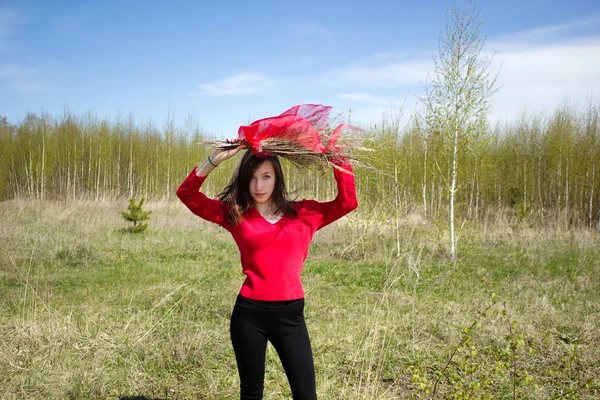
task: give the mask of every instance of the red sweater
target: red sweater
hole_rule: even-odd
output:
[[[277,222],[273,224],[265,220],[255,208],[245,213],[243,222],[239,226],[231,225],[226,219],[226,204],[216,199],[210,199],[199,190],[206,177],[197,177],[196,172],[197,166],[183,182],[177,190],[178,197],[193,213],[208,221],[216,223],[228,230],[232,235],[239,249],[243,272],[247,277],[240,291],[241,296],[257,300],[273,301],[298,299],[304,297],[300,276],[312,238],[317,230],[346,215],[357,207],[356,191],[353,175],[334,169],[334,174],[337,184],[338,192],[335,200],[327,202],[318,202],[310,199],[292,203],[293,208],[299,213],[294,219],[284,216]],[[342,164],[342,168],[352,171],[350,164]]]

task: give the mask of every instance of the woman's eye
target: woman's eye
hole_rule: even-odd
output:
[[[268,175],[266,175],[263,177],[265,180],[270,178],[270,176]]]

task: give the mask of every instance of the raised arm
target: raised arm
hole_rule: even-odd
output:
[[[213,170],[222,162],[230,158],[243,148],[241,146],[234,149],[228,150],[215,150],[212,154],[190,173],[177,190],[177,195],[184,204],[195,214],[208,221],[216,223],[228,229],[229,224],[226,219],[226,204],[216,199],[209,198],[199,190],[208,175]]]
[[[195,168],[181,184],[177,190],[177,195],[181,201],[185,204],[188,209],[198,216],[206,220],[220,225],[226,228],[226,204],[218,200],[207,197],[204,193],[200,192],[200,188],[205,180],[207,176],[198,176],[198,171],[202,171],[202,165]]]
[[[338,161],[333,161],[337,166],[349,172],[342,171],[338,168],[334,168],[334,177],[337,183],[337,195],[334,200],[327,202],[319,202],[311,200],[304,201],[303,207],[309,211],[313,212],[317,229],[320,229],[329,224],[344,216],[358,207],[355,183],[351,164]]]

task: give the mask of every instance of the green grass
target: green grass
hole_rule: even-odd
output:
[[[517,367],[517,397],[523,399],[597,399],[600,395],[600,234],[590,231],[561,232],[500,227],[464,232],[456,264],[444,257],[443,232],[425,220],[401,225],[401,253],[397,256],[390,225],[368,220],[356,213],[317,234],[302,279],[307,297],[306,316],[314,350],[319,398],[330,399],[413,399],[430,397],[436,379],[444,369],[435,398],[513,398],[513,360]],[[238,378],[228,330],[231,308],[243,279],[237,249],[228,233],[198,219],[178,203],[148,203],[147,208],[153,210],[147,233],[126,234],[119,212],[127,205],[110,202],[8,202],[0,203],[0,396],[4,399],[88,398],[218,399],[237,398]],[[274,349],[268,347],[265,399],[291,399],[286,379]],[[463,331],[492,303],[497,302],[471,330]],[[506,301],[506,310],[498,300]]]

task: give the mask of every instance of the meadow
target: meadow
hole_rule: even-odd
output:
[[[539,227],[523,224],[508,211],[493,212],[476,227],[464,226],[459,235],[459,251],[455,262],[447,258],[447,231],[416,212],[400,220],[397,244],[394,221],[381,218],[364,207],[316,234],[302,277],[306,295],[306,317],[314,351],[319,399],[483,399],[598,399],[600,395],[600,235],[596,230]],[[120,211],[126,209],[127,201],[69,201],[8,200],[0,203],[0,399],[237,399],[238,377],[228,332],[230,311],[243,280],[237,248],[227,232],[196,217],[177,201],[150,201],[145,204],[152,213],[148,231],[141,234],[124,234]],[[265,399],[291,399],[287,381],[274,349],[268,346],[265,382]]]

